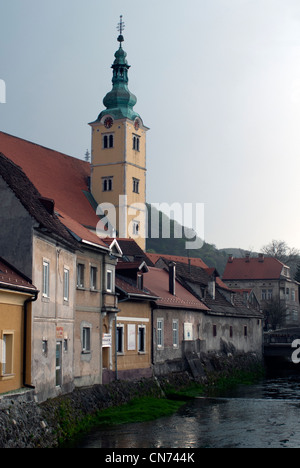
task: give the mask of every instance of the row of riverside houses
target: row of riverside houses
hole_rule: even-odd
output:
[[[7,322],[0,321],[1,336],[11,336],[3,345],[7,362],[27,362],[24,384],[34,387],[40,402],[63,392],[70,392],[74,387],[105,383],[117,378],[137,378],[183,370],[187,367],[189,353],[195,353],[224,350],[261,353],[262,343],[262,315],[247,305],[222,282],[216,270],[208,268],[198,259],[199,266],[184,263],[187,259],[172,257],[166,258],[147,254],[131,239],[100,238],[71,217],[56,211],[53,200],[42,197],[20,167],[1,154],[0,159],[0,194],[2,202],[0,212],[1,229],[0,234],[1,255],[32,279],[34,286],[29,286],[28,293],[38,298],[33,304],[26,336],[21,331],[24,318],[19,310],[20,326],[17,334],[13,317]],[[20,386],[20,375],[25,370],[11,365],[2,367],[0,379],[0,392]],[[71,158],[62,158],[60,170],[70,172]],[[20,151],[33,144],[5,136],[15,142]],[[33,149],[40,153],[49,151],[51,156],[60,159],[60,156],[34,144]],[[35,168],[37,181],[43,176]],[[53,174],[53,181],[59,179]]]
[[[199,358],[202,352],[252,352],[258,355],[262,352],[262,315],[247,305],[234,293],[223,284],[215,270],[186,264],[184,259],[175,262],[161,256],[155,264],[151,255],[145,256],[134,240],[123,239],[117,240],[105,239],[105,243],[111,247],[108,253],[82,248],[82,238],[72,253],[64,243],[65,239],[54,236],[52,232],[40,225],[34,229],[33,244],[39,242],[39,250],[35,256],[36,266],[45,264],[44,249],[47,249],[47,267],[35,277],[39,290],[25,277],[5,262],[1,260],[1,270],[5,275],[0,285],[0,324],[5,356],[1,369],[0,382],[0,392],[8,391],[25,386],[33,387],[38,401],[70,391],[75,387],[106,383],[116,379],[134,379],[188,370],[193,373],[193,366],[189,367],[190,359]],[[31,305],[25,316],[25,302]],[[61,254],[55,259],[52,253],[57,253],[58,248]]]
[[[0,131],[0,393],[30,386],[39,402],[80,387],[107,383],[113,380],[138,378],[188,369],[190,362],[202,352],[219,351],[262,352],[262,317],[259,311],[247,305],[221,281],[216,269],[209,269],[200,259],[195,266],[177,258],[153,258],[145,253],[146,183],[146,134],[148,129],[134,109],[136,98],[128,89],[128,63],[122,45],[124,39],[121,34],[113,66],[113,88],[102,100],[106,108],[91,125],[92,135],[91,163],[61,153]],[[103,203],[116,207],[117,223],[107,222]]]

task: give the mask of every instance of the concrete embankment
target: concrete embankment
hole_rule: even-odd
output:
[[[136,398],[148,396],[162,398],[169,389],[180,390],[196,382],[208,386],[212,386],[221,378],[225,380],[241,371],[257,374],[262,368],[262,361],[255,354],[229,355],[220,355],[211,353],[202,357],[197,367],[199,376],[195,379],[191,373],[186,372],[137,381],[117,381],[107,385],[97,385],[92,387],[77,389],[72,393],[38,404],[33,400],[33,391],[25,391],[0,397],[0,448],[53,448],[58,446],[60,441],[67,439],[71,434],[76,432],[78,426],[84,427],[84,421],[88,422],[90,416],[104,409],[125,404]]]

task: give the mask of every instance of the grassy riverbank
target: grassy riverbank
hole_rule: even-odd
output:
[[[146,397],[132,399],[129,403],[120,406],[112,407],[99,411],[92,415],[86,416],[83,419],[75,421],[68,417],[68,411],[63,407],[60,408],[60,414],[59,429],[60,435],[59,440],[63,447],[67,441],[77,437],[81,434],[87,433],[96,427],[118,425],[133,423],[137,423],[155,420],[163,417],[170,416],[178,411],[187,401],[183,398],[176,400],[166,398]]]
[[[228,389],[233,388],[241,384],[248,385],[253,384],[264,375],[260,369],[255,372],[251,371],[237,371],[229,376],[221,376],[212,379],[205,384],[199,384],[195,382],[191,382],[187,385],[180,388],[180,389],[169,386],[164,387],[165,397],[159,398],[155,396],[136,398],[125,404],[111,407],[98,411],[92,415],[87,415],[82,418],[78,418],[74,420],[71,416],[71,410],[64,401],[58,410],[57,419],[60,434],[59,438],[61,442],[72,439],[81,434],[87,433],[96,427],[117,425],[150,421],[171,415],[175,413],[190,400],[198,396],[206,396],[220,394]]]
[[[97,425],[116,425],[149,421],[174,414],[180,407],[186,403],[186,400],[176,401],[165,398],[160,399],[149,397],[145,397],[143,398],[138,398],[133,400],[127,404],[122,406],[107,409],[98,413],[95,418]]]

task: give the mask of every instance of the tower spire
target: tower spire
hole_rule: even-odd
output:
[[[127,118],[134,121],[137,117],[141,118],[133,109],[137,101],[136,96],[129,91],[128,86],[129,79],[128,78],[128,72],[130,68],[127,59],[127,54],[122,47],[122,43],[124,40],[123,32],[125,28],[125,24],[123,20],[123,16],[121,15],[117,28],[119,35],[117,40],[120,44],[120,48],[116,51],[114,63],[111,68],[113,69],[112,86],[113,84],[112,90],[103,98],[103,104],[107,108],[98,115],[98,122],[106,115],[111,115],[114,119]]]
[[[121,43],[124,42],[123,32],[125,28],[125,23],[123,21],[123,15],[120,15],[120,21],[117,26],[117,30],[119,31],[118,42],[120,42],[120,47],[121,45]]]

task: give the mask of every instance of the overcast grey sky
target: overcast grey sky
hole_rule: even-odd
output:
[[[153,0],[149,1],[93,0],[0,0],[1,16],[0,77],[6,84],[6,104],[0,104],[1,130],[83,159],[91,143],[89,122],[94,121],[103,108],[102,99],[111,88],[111,65],[118,46],[116,25],[122,13],[126,27],[124,46],[131,66],[129,88],[139,98],[135,108],[149,128],[147,143],[147,202],[205,203],[205,240],[219,247],[238,247],[257,250],[273,239],[283,239],[292,247],[300,248],[299,183],[300,157],[300,0]]]

